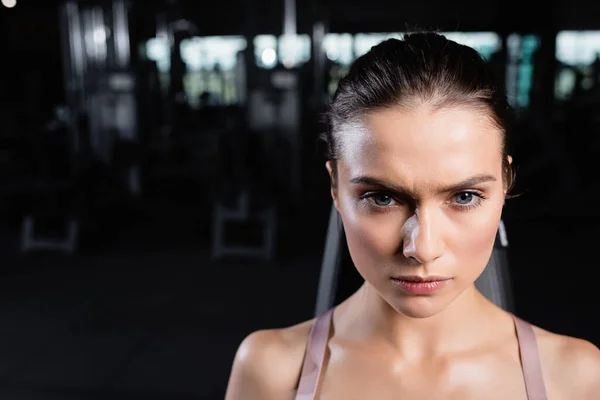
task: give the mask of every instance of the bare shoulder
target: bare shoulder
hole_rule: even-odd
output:
[[[553,387],[559,398],[588,399],[597,399],[600,388],[600,349],[590,342],[585,340],[557,334],[536,327],[534,328],[538,340],[546,383],[549,387]]]
[[[310,320],[294,326],[282,329],[272,329],[253,332],[244,339],[237,350],[234,360],[227,389],[226,400],[248,400],[259,399],[263,400],[278,399],[293,399],[299,377],[309,333],[314,320]]]

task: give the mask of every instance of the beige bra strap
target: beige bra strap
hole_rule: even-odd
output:
[[[547,396],[543,376],[539,351],[535,333],[531,324],[520,319],[513,315],[516,329],[522,367],[528,400],[547,400]]]
[[[312,327],[308,339],[300,379],[295,400],[314,400],[316,393],[325,357],[330,332],[333,310],[333,308],[318,317]]]

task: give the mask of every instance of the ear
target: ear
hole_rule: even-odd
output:
[[[331,162],[330,160],[326,162],[325,166],[330,178],[330,193],[336,208],[339,212],[338,205],[338,194],[337,190],[336,177],[334,173],[332,160]]]
[[[512,166],[513,160],[512,156],[508,155],[505,157],[507,157],[508,167],[509,171],[507,171],[510,176],[505,176],[504,181],[505,179],[505,184],[504,191],[505,197],[506,197],[508,189],[510,189],[506,186],[510,185],[512,185],[512,178],[513,180],[512,174],[513,174],[512,170]],[[506,183],[509,179],[510,181],[511,182],[507,185]]]

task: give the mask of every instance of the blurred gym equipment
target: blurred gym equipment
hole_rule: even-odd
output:
[[[250,204],[248,191],[242,191],[237,198],[237,204],[229,207],[221,203],[216,203],[214,207],[212,249],[212,256],[215,260],[227,256],[257,257],[269,262],[274,256],[275,235],[276,221],[276,211],[275,207],[269,207],[260,211],[252,210]],[[233,222],[242,223],[251,221],[258,222],[262,225],[262,239],[260,244],[254,245],[231,244],[226,242],[226,227],[228,223]]]
[[[55,111],[55,118],[43,129],[32,134],[33,146],[29,161],[29,173],[22,178],[22,187],[20,194],[24,207],[21,211],[24,213],[21,225],[20,249],[23,253],[35,250],[51,250],[71,254],[77,250],[79,231],[79,222],[78,213],[81,197],[75,187],[75,176],[72,168],[73,160],[69,158],[70,153],[69,144],[70,136],[67,124],[65,110],[59,107]]]
[[[219,175],[212,215],[212,258],[217,259],[228,256],[257,257],[269,262],[274,256],[275,250],[275,236],[277,224],[277,200],[273,184],[273,172],[263,134],[251,131],[239,126],[229,131],[224,131],[221,138]],[[242,236],[246,232],[246,239],[238,238],[237,242],[228,238],[233,233]],[[258,231],[251,229],[259,227]],[[235,224],[236,228],[231,227]]]
[[[335,305],[335,299],[337,292],[337,285],[342,262],[342,254],[344,243],[343,227],[341,219],[335,207],[333,204],[330,211],[329,222],[326,237],[324,254],[321,267],[320,277],[318,285],[315,315],[319,316]]]
[[[225,188],[220,188],[213,210],[212,257],[219,258],[226,256],[240,256],[259,257],[268,261],[274,257],[277,222],[277,212],[280,205],[293,203],[294,195],[301,191],[301,92],[299,72],[287,58],[271,70],[262,69],[259,74],[260,85],[252,85],[249,90],[243,120],[248,129],[239,128],[230,134],[227,147],[220,152],[228,159],[232,174],[228,175],[221,173],[221,179],[227,183]],[[262,241],[252,246],[226,243],[226,226],[231,222],[246,224],[254,222],[260,223]],[[294,0],[286,0],[284,6],[283,37],[289,39],[296,38],[296,6]]]
[[[25,252],[44,249],[74,253],[77,249],[83,213],[93,208],[89,196],[98,197],[100,190],[89,173],[94,165],[101,165],[105,176],[116,176],[132,197],[141,193],[139,166],[135,157],[138,137],[136,98],[136,80],[130,66],[130,46],[127,3],[123,0],[109,2],[81,2],[70,0],[62,4],[60,11],[61,40],[66,100],[66,107],[57,107],[55,117],[47,127],[33,137],[32,173],[23,190],[28,206],[21,224],[21,250]]]
[[[128,4],[123,0],[115,0],[109,3],[101,2],[79,2],[70,0],[63,4],[60,15],[61,19],[64,65],[69,121],[72,137],[74,158],[77,158],[80,147],[77,121],[84,117],[87,121],[90,143],[95,157],[108,165],[112,163],[116,149],[123,144],[128,145],[136,143],[138,139],[136,92],[136,78],[130,66],[130,44],[128,18]],[[130,165],[124,178],[130,182],[130,188],[133,195],[139,191],[137,165]]]

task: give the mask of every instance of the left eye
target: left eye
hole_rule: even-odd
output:
[[[471,192],[464,192],[457,194],[454,198],[457,204],[464,205],[468,205],[472,203],[475,199],[475,194]]]

